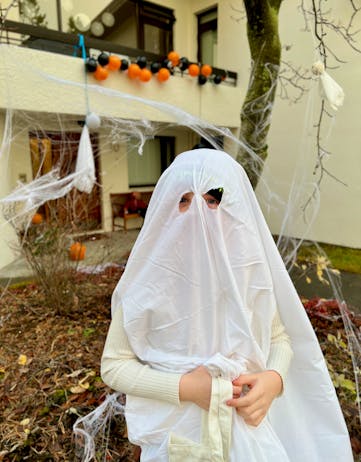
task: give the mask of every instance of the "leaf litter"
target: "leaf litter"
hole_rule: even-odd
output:
[[[78,273],[74,282],[77,287],[77,302],[72,313],[66,316],[55,315],[50,306],[44,305],[44,297],[39,286],[33,283],[4,290],[0,297],[0,462],[76,461],[81,459],[79,452],[75,447],[72,426],[77,419],[93,411],[111,391],[100,379],[100,360],[110,320],[110,297],[122,273],[122,268],[109,267],[99,274]],[[314,328],[327,362],[331,377],[335,386],[350,434],[355,460],[361,455],[361,433],[354,372],[346,335],[336,300],[311,299],[302,301]],[[107,435],[107,439],[96,452],[97,461],[133,461],[136,448],[128,442],[126,427],[123,416],[116,416]],[[361,316],[348,312],[346,313],[359,334],[361,326]]]

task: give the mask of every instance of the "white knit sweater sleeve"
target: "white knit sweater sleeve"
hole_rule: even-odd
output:
[[[278,311],[276,311],[272,324],[270,352],[267,363],[267,369],[276,371],[281,377],[284,385],[293,355],[290,339],[285,330],[285,328],[280,318]]]
[[[122,308],[117,308],[110,325],[101,361],[101,375],[104,382],[114,390],[144,398],[163,400],[176,405],[180,405],[179,396],[179,382],[182,374],[170,373],[156,370],[143,363],[137,358],[130,345],[125,331],[123,327],[123,317]],[[284,327],[277,313],[272,324],[272,338],[270,354],[267,367],[279,373],[284,382],[292,356],[289,338],[285,332]]]
[[[179,382],[182,374],[170,373],[156,370],[147,365],[142,363],[135,355],[130,345],[125,331],[123,327],[123,313],[121,308],[118,308],[115,313],[111,322],[105,344],[101,361],[101,375],[104,382],[114,390],[139,397],[162,400],[179,405]]]

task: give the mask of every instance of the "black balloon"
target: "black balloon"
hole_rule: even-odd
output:
[[[166,68],[170,70],[171,70],[173,66],[171,61],[167,58],[162,61],[162,66],[160,67],[165,68]]]
[[[86,68],[88,72],[95,72],[95,71],[97,68],[97,62],[95,58],[91,57],[88,57],[86,61]]]
[[[101,66],[106,66],[109,62],[109,55],[107,53],[103,52],[97,57],[98,61]]]
[[[120,70],[123,71],[127,70],[129,66],[129,61],[126,59],[122,59],[121,61]]]
[[[207,77],[201,74],[198,77],[198,81],[199,85],[204,85],[207,81]]]
[[[141,69],[145,68],[147,65],[147,58],[143,56],[141,56],[137,58],[136,62]]]
[[[222,76],[220,75],[215,75],[213,81],[214,83],[218,85],[219,84],[222,82]]]
[[[181,71],[184,71],[188,69],[189,65],[189,60],[185,57],[181,57],[179,61],[179,62],[178,66]]]
[[[155,74],[160,70],[161,66],[162,65],[158,62],[153,62],[152,64],[151,62],[150,69],[153,74]]]

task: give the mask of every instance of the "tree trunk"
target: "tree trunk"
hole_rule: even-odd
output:
[[[244,0],[247,17],[247,32],[252,62],[252,68],[246,97],[241,110],[241,126],[240,139],[247,147],[241,148],[237,156],[237,161],[243,165],[254,188],[263,169],[263,163],[268,154],[267,137],[270,126],[272,109],[275,96],[281,56],[281,47],[278,30],[278,16],[280,7],[283,0]],[[250,150],[254,152],[255,156]]]

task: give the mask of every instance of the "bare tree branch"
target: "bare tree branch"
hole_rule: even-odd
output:
[[[319,52],[325,68],[325,70],[336,67],[328,64],[328,59],[332,57],[336,64],[346,62],[338,56],[338,55],[327,41],[329,32],[339,37],[349,46],[355,51],[360,53],[361,49],[356,44],[355,37],[359,32],[359,30],[354,31],[354,24],[356,16],[361,10],[361,6],[358,8],[353,0],[349,0],[349,4],[351,8],[352,12],[346,25],[329,18],[333,10],[325,10],[325,4],[326,0],[311,0],[311,9],[307,8],[305,0],[301,0],[299,8],[303,14],[307,28],[309,24],[309,20],[313,20],[314,33],[318,43],[316,48]],[[323,146],[322,139],[322,134],[325,123],[325,117],[333,118],[333,115],[328,112],[325,105],[325,100],[322,99],[318,121],[315,126],[316,130],[316,153],[317,157],[313,175],[318,175],[313,191],[302,207],[304,218],[307,209],[319,192],[323,178],[327,176],[340,183],[347,187],[347,185],[325,167],[325,160],[332,154]]]

